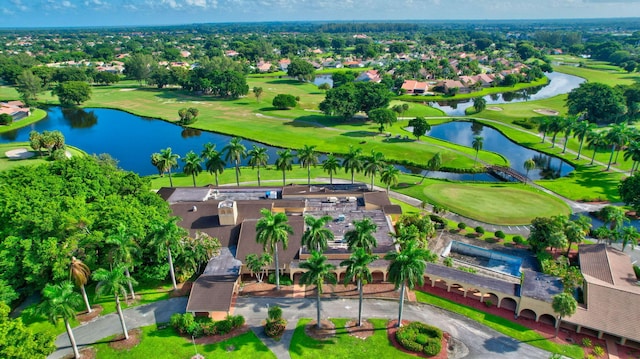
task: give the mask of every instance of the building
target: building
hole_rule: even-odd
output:
[[[424,94],[428,91],[428,84],[427,82],[423,82],[412,80],[405,80],[401,87],[402,90],[407,94],[413,95]]]
[[[0,114],[6,114],[10,115],[13,119],[13,121],[19,120],[23,118],[27,117],[31,115],[30,108],[26,107],[22,101],[9,101],[5,102],[0,102]]]

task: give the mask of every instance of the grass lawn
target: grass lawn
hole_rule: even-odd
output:
[[[640,82],[640,74],[636,73],[628,73],[624,71],[619,71],[609,66],[596,65],[592,68],[586,67],[564,66],[555,66],[554,70],[564,73],[584,78],[591,82],[598,82],[606,84],[610,86],[621,85],[631,85]]]
[[[563,201],[525,185],[521,184],[507,184],[503,183],[486,185],[482,184],[433,184],[424,188],[425,194],[431,203],[439,204],[461,215],[488,223],[504,225],[518,225],[529,224],[533,218],[543,216],[550,216],[562,214],[566,215],[570,214],[570,209]]]
[[[234,358],[266,359],[275,358],[274,354],[262,343],[252,331],[246,333],[219,343],[206,345],[197,345],[195,349],[191,341],[178,335],[173,328],[169,327],[160,330],[155,325],[142,328],[142,335],[140,344],[129,350],[114,350],[106,343],[101,343],[94,346],[97,351],[97,359],[108,359],[112,358],[123,359],[130,358],[134,359],[143,358],[165,359],[184,358],[189,358],[194,355],[196,351],[208,358]]]
[[[6,157],[5,152],[15,149],[24,148],[32,152],[29,142],[16,142],[10,143],[0,144],[0,171],[9,169],[20,166],[29,165],[33,165],[42,164],[48,162],[46,158],[38,156],[37,152],[34,157],[26,159],[18,160],[11,160]],[[74,156],[84,156],[87,154],[85,152],[75,147],[67,145],[67,150]]]
[[[374,335],[364,340],[349,335],[344,327],[349,320],[347,319],[330,319],[336,325],[336,336],[330,340],[322,341],[316,340],[307,336],[304,331],[305,325],[309,323],[312,319],[302,319],[298,321],[290,346],[289,351],[292,359],[303,358],[316,358],[320,359],[331,358],[370,358],[374,359],[383,358],[415,358],[414,356],[407,354],[396,349],[389,341],[387,336],[386,325],[389,320],[383,319],[368,319],[373,323],[376,330]]]
[[[0,86],[0,101],[18,100],[20,96],[19,95],[15,88],[11,86]]]
[[[568,176],[554,180],[538,180],[536,183],[563,196],[575,200],[594,201],[599,201],[606,200],[614,203],[621,201],[617,187],[620,182],[626,175],[616,172],[605,172],[603,167],[597,166],[586,166],[582,165],[577,167],[576,171]]]
[[[46,112],[41,109],[33,109],[32,114],[28,117],[15,121],[11,124],[7,126],[8,125],[0,125],[0,133],[4,133],[21,128],[41,120],[47,116]]]
[[[424,292],[416,291],[417,300],[422,303],[427,303],[467,317],[491,328],[503,334],[511,337],[519,341],[551,352],[556,353],[573,358],[579,359],[584,357],[584,351],[577,345],[560,345],[547,340],[541,335],[533,330],[498,316],[486,313],[474,308],[459,304],[449,300]]]

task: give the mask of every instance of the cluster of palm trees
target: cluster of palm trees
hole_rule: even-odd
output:
[[[542,142],[544,142],[548,133],[552,134],[552,149],[556,144],[556,138],[559,133],[563,134],[565,139],[562,153],[566,152],[567,143],[572,135],[580,142],[576,159],[580,159],[585,140],[593,150],[590,164],[594,163],[596,153],[600,149],[610,145],[611,152],[607,167],[608,171],[613,163],[617,163],[619,154],[621,150],[625,149],[624,159],[634,161],[630,172],[633,173],[637,169],[640,162],[640,132],[634,127],[630,126],[625,122],[614,124],[608,129],[600,129],[593,123],[573,117],[547,117],[540,120],[538,128],[543,134]]]
[[[350,146],[349,152],[342,157],[342,161],[333,154],[328,154],[323,162],[319,161],[320,153],[316,151],[316,145],[305,145],[294,154],[289,148],[277,151],[278,156],[274,163],[274,167],[282,172],[283,185],[286,185],[286,172],[292,170],[294,161],[296,157],[300,166],[307,169],[307,184],[310,185],[311,179],[311,168],[321,164],[323,170],[329,175],[331,184],[333,184],[333,176],[341,169],[351,174],[351,181],[353,185],[356,173],[363,173],[371,178],[371,189],[373,190],[376,175],[380,173],[380,179],[387,187],[387,193],[390,187],[397,185],[401,173],[399,169],[387,163],[382,153],[372,150],[370,156],[362,155],[362,149]],[[215,144],[207,143],[199,156],[193,150],[186,154],[182,161],[184,163],[183,172],[192,176],[193,186],[196,187],[196,177],[205,170],[215,176],[215,184],[219,185],[218,175],[222,174],[228,162],[235,166],[236,184],[240,186],[240,163],[248,157],[248,165],[257,170],[258,187],[261,185],[260,169],[266,167],[269,163],[269,155],[266,148],[255,145],[249,151],[242,143],[242,138],[234,137],[221,151],[217,151]],[[151,155],[151,163],[158,171],[160,175],[168,174],[171,188],[173,186],[171,169],[177,169],[180,156],[169,147]]]
[[[302,243],[311,253],[307,260],[299,264],[301,268],[306,270],[300,278],[300,284],[316,286],[317,314],[317,327],[321,327],[321,297],[325,283],[336,283],[337,278],[333,272],[335,266],[328,262],[328,257],[323,254],[328,246],[328,242],[334,240],[334,235],[325,225],[334,218],[327,216],[317,218],[307,215],[305,219],[306,229],[302,237]],[[345,233],[344,238],[351,253],[350,258],[339,263],[341,267],[346,267],[345,285],[355,280],[359,295],[358,326],[362,326],[363,287],[373,279],[368,265],[380,257],[372,253],[377,244],[374,234],[378,228],[370,218],[366,217],[359,221],[353,221],[353,229]],[[392,251],[385,255],[385,259],[389,260],[389,278],[401,291],[398,325],[401,325],[405,288],[423,284],[426,261],[435,261],[435,256],[418,243],[416,231],[407,231],[398,234],[398,243],[399,251]],[[267,209],[263,209],[259,220],[256,225],[257,236],[256,240],[264,246],[264,250],[274,254],[276,273],[276,290],[280,289],[279,279],[280,269],[278,255],[278,247],[281,242],[284,249],[288,247],[288,236],[293,233],[292,227],[287,223],[287,216],[283,213],[273,213]]]
[[[623,208],[614,206],[607,206],[600,210],[599,215],[606,224],[594,230],[594,237],[599,240],[597,241],[606,240],[610,246],[614,242],[620,242],[622,246],[622,250],[623,252],[628,244],[633,249],[637,244],[640,239],[640,234],[634,226],[630,225],[625,226],[625,223],[629,221]]]

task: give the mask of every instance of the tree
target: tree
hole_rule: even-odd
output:
[[[346,267],[346,271],[344,281],[345,285],[355,279],[356,281],[359,294],[359,305],[357,326],[362,326],[363,291],[363,286],[372,281],[371,273],[368,266],[379,257],[378,256],[367,253],[364,248],[358,248],[350,255],[349,259],[345,260],[340,263],[340,267]]]
[[[5,113],[1,113],[3,114],[0,114],[0,125],[10,125],[12,122],[13,124],[13,117],[9,114]]]
[[[326,92],[325,98],[319,105],[319,109],[325,114],[331,116],[339,116],[346,120],[350,120],[360,109],[360,104],[359,95],[354,84],[350,82],[344,85],[332,88]]]
[[[427,261],[433,262],[436,257],[428,250],[420,247],[416,240],[405,242],[399,252],[393,251],[386,254],[384,258],[390,262],[388,269],[388,278],[390,282],[394,283],[396,289],[400,288],[399,310],[397,327],[402,326],[402,317],[405,292],[405,288],[413,289],[417,285],[421,286],[424,282],[424,273]]]
[[[317,218],[307,214],[304,218],[305,223],[307,227],[302,236],[301,242],[310,251],[313,249],[321,253],[325,251],[327,247],[328,241],[334,239],[333,233],[330,229],[325,227],[328,222],[334,219],[330,216],[324,216]]]
[[[163,252],[166,252],[173,289],[177,291],[177,286],[174,266],[172,252],[178,253],[181,251],[183,244],[182,240],[189,234],[181,227],[177,224],[181,219],[178,217],[172,217],[163,222],[157,221],[151,224],[152,231],[151,234],[152,239],[150,243],[156,248],[159,255]]]
[[[607,140],[604,132],[598,131],[591,131],[587,136],[589,146],[593,147],[593,152],[591,160],[590,165],[593,165],[598,149],[603,146],[607,143]]]
[[[392,165],[387,165],[381,172],[380,177],[381,181],[386,185],[386,191],[388,195],[391,184],[392,185],[395,186],[399,183],[400,170]]]
[[[571,245],[574,243],[582,243],[585,238],[585,231],[578,222],[571,220],[567,220],[564,226],[564,233],[567,240],[567,249],[566,256],[568,259],[571,249]]]
[[[38,99],[38,94],[43,91],[43,86],[42,81],[39,77],[35,75],[29,70],[24,70],[20,76],[18,76],[16,84],[16,89],[20,94],[21,99],[26,103],[24,104],[29,104]]]
[[[91,313],[92,311],[86,292],[85,287],[91,274],[89,267],[81,261],[76,258],[77,257],[72,257],[69,270],[70,270],[70,279],[74,282],[76,286],[80,287],[82,296],[87,310],[87,313]]]
[[[287,110],[285,109],[296,107],[297,103],[295,96],[288,94],[279,94],[274,97],[274,98],[272,102],[272,105],[278,109],[283,110]]]
[[[263,93],[264,92],[262,87],[255,86],[254,88],[253,86],[253,92],[257,102],[261,101],[260,100],[260,98]]]
[[[478,155],[479,151],[483,148],[483,144],[484,138],[481,136],[474,136],[472,143],[472,147],[476,152],[475,158],[474,161],[474,167],[477,162]]]
[[[257,168],[258,187],[262,185],[261,184],[260,167],[268,165],[269,156],[267,150],[268,149],[264,147],[260,147],[253,145],[252,149],[248,151],[247,155],[249,159],[248,163],[253,170],[256,166]]]
[[[186,155],[182,160],[184,163],[184,173],[192,176],[193,186],[196,187],[196,176],[203,171],[201,164],[202,158],[192,151],[189,151]]]
[[[635,140],[631,140],[625,150],[623,158],[626,162],[630,159],[633,161],[632,166],[630,171],[630,175],[633,175],[635,171],[637,171],[638,166],[640,163],[640,138],[636,138]]]
[[[536,168],[536,164],[534,160],[530,158],[530,159],[525,160],[524,165],[523,163],[524,168],[526,171],[526,176],[528,179],[528,175],[530,171]]]
[[[574,136],[580,141],[579,148],[576,159],[580,159],[580,155],[582,150],[584,141],[588,138],[589,133],[591,133],[596,127],[596,125],[587,121],[582,120],[577,122],[574,128]]]
[[[58,96],[60,103],[64,105],[70,105],[74,104],[79,105],[91,98],[92,91],[88,83],[81,81],[66,81],[58,84],[52,91],[52,95]]]
[[[558,314],[558,319],[556,324],[555,337],[557,337],[562,319],[567,316],[571,316],[576,312],[577,308],[577,302],[571,293],[564,292],[559,294],[558,294],[553,297],[552,306],[553,310]]]
[[[324,82],[319,85],[318,84],[318,89],[325,92],[332,88],[330,84],[326,82]]]
[[[147,80],[151,74],[154,61],[151,55],[138,53],[129,57],[125,64],[124,73],[126,75],[132,79],[138,81],[139,85],[142,85],[142,82]]]
[[[273,261],[273,257],[268,253],[263,253],[259,256],[255,254],[250,254],[246,256],[246,264],[248,269],[255,275],[258,282],[261,283],[263,279],[265,270],[265,266],[270,265]]]
[[[47,317],[50,322],[55,325],[60,317],[63,321],[74,353],[75,358],[80,358],[80,356],[69,321],[75,318],[75,308],[81,305],[82,301],[81,296],[73,290],[73,284],[69,281],[65,281],[56,285],[49,284],[42,290],[43,301],[37,309],[39,313]]]
[[[202,152],[201,151],[201,156],[205,161],[205,168],[209,173],[214,174],[215,178],[216,187],[219,187],[218,175],[223,173],[226,164],[222,157],[221,153],[215,150],[216,145],[211,143],[206,143]]]
[[[355,173],[363,170],[363,165],[362,148],[356,148],[350,145],[348,153],[343,157],[342,166],[345,170],[345,173],[350,172],[351,174],[351,183],[354,184],[354,179]]]
[[[409,121],[408,125],[412,127],[412,133],[416,138],[419,142],[421,136],[425,135],[427,131],[431,130],[431,127],[426,120],[422,117],[417,117]]]
[[[609,144],[612,146],[610,158],[606,169],[608,172],[613,161],[613,156],[616,149],[620,150],[626,143],[629,140],[630,130],[626,123],[622,123],[618,124],[615,124],[611,126],[610,130],[606,133],[605,137]]]
[[[300,284],[311,285],[316,285],[317,315],[317,328],[321,328],[321,295],[323,292],[323,285],[326,281],[332,284],[336,282],[336,275],[330,271],[335,269],[334,265],[326,263],[327,257],[316,251],[312,251],[311,256],[304,262],[300,263],[300,268],[307,270],[303,273],[300,279]]]
[[[548,132],[551,125],[551,119],[548,117],[544,117],[538,120],[538,131],[543,133],[543,135],[541,143],[544,143],[546,138],[547,132]]]
[[[638,244],[638,239],[640,238],[640,234],[635,227],[631,226],[625,226],[620,233],[620,238],[622,242],[622,251],[624,251],[627,245],[631,245],[632,251]]]
[[[105,242],[112,245],[111,252],[112,264],[117,265],[122,265],[126,276],[132,301],[136,299],[133,288],[134,281],[130,274],[129,267],[133,268],[135,259],[134,256],[140,253],[140,248],[138,244],[134,239],[133,235],[129,232],[126,226],[122,223],[120,223],[115,231],[112,235],[108,236]]]
[[[277,151],[278,157],[275,162],[275,166],[277,169],[282,171],[283,187],[286,182],[286,171],[292,170],[293,155],[290,149],[286,149],[284,150]]]
[[[278,252],[278,245],[282,242],[282,248],[286,250],[288,246],[288,235],[293,234],[293,228],[287,223],[288,219],[285,213],[273,213],[268,209],[261,209],[260,213],[262,216],[256,224],[256,239],[258,243],[263,245],[264,251],[269,250],[273,255],[275,262],[275,266],[276,270],[275,274],[276,282],[276,290],[280,291],[280,272]]]
[[[164,169],[161,156],[160,153],[153,153],[151,156],[150,161],[153,166],[157,169],[158,173],[161,177],[164,175]],[[31,131],[34,132],[36,131]]]
[[[640,213],[640,173],[635,173],[635,174],[621,181],[618,187],[619,194],[622,200],[627,205],[632,207],[635,212]]]
[[[340,167],[340,163],[338,159],[332,154],[330,152],[325,160],[322,164],[322,167],[325,172],[329,174],[330,178],[330,183],[332,186],[333,182],[333,175],[337,173],[337,172]]]
[[[225,153],[225,160],[230,162],[230,160],[234,161],[237,187],[239,185],[240,165],[240,161],[246,157],[246,147],[241,143],[242,139],[238,137],[233,137],[230,141],[224,148],[223,146],[222,152]]]
[[[555,248],[564,248],[567,244],[567,239],[564,230],[567,219],[565,216],[555,216],[551,217],[536,217],[531,223],[530,230],[530,234],[528,238],[528,242],[535,254],[543,251],[548,247]]]
[[[553,134],[552,141],[552,148],[554,148],[556,143],[556,138],[558,133],[564,130],[565,126],[565,122],[563,117],[557,117],[551,118],[550,117],[550,121],[548,125],[548,131],[552,133]]]
[[[386,108],[376,108],[369,111],[369,120],[380,125],[380,132],[384,131],[386,125],[390,126],[397,121],[397,114],[393,110]]]
[[[300,81],[305,81],[309,82],[313,80],[315,71],[314,67],[308,62],[304,60],[300,59],[293,59],[287,68],[287,75],[296,78]]]
[[[310,185],[310,169],[313,164],[314,168],[318,163],[318,155],[315,151],[316,145],[309,145],[305,144],[303,148],[298,151],[297,155],[299,162],[301,166],[307,168],[308,178],[308,185]]]
[[[617,118],[625,112],[625,101],[621,93],[609,86],[605,84],[597,82],[583,82],[579,87],[572,90],[567,97],[567,105],[569,115],[577,115],[582,114],[589,122],[608,123],[614,122]]]
[[[486,100],[483,98],[485,97],[477,97],[473,99],[473,106],[476,113],[478,113],[482,111],[486,108]]]
[[[122,265],[117,265],[109,271],[102,268],[95,271],[92,276],[94,280],[98,281],[95,291],[97,297],[101,297],[103,295],[113,295],[116,303],[116,307],[125,340],[129,339],[129,336],[126,325],[120,302],[120,298],[121,294],[126,299],[126,291],[125,284],[128,280],[124,273],[125,269]]]
[[[566,153],[566,148],[568,144],[570,136],[576,125],[577,121],[577,119],[573,117],[566,117],[563,119],[564,133],[565,137],[564,142],[562,153]]]
[[[371,151],[371,155],[364,158],[363,167],[365,175],[370,176],[371,180],[371,186],[370,190],[373,191],[374,189],[374,180],[376,172],[380,172],[386,163],[384,159],[384,155],[380,152],[376,152],[373,148]]]
[[[377,241],[373,233],[377,232],[377,226],[370,218],[366,217],[359,221],[353,221],[353,229],[348,231],[344,235],[344,239],[347,243],[348,249],[352,252],[358,248],[363,248],[368,253],[372,253],[373,248],[377,247]]]
[[[438,152],[432,156],[427,163],[426,168],[427,171],[423,175],[419,184],[423,184],[422,183],[426,177],[429,171],[438,171],[440,168],[442,164],[442,159],[441,154],[442,153]]]
[[[600,210],[599,215],[605,223],[609,224],[609,229],[615,232],[620,232],[624,224],[628,219],[626,216],[625,210],[621,207],[609,205],[604,207]]]
[[[7,304],[0,302],[0,333],[3,333],[0,337],[0,357],[10,359],[20,359],[45,358],[56,350],[55,339],[50,333],[35,333],[28,327],[23,322],[21,318],[14,319],[9,316],[11,309]]]
[[[160,158],[159,156],[161,166],[163,172],[167,172],[169,177],[170,183],[170,187],[173,187],[171,172],[171,169],[178,168],[178,164],[177,160],[181,157],[178,155],[173,153],[170,146],[167,148],[160,151]]]

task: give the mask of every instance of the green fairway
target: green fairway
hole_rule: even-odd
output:
[[[518,225],[529,224],[533,218],[542,216],[546,217],[561,214],[568,215],[571,209],[561,200],[522,184],[442,184],[433,184],[424,188],[424,192],[430,202],[444,206],[454,212],[466,217],[473,218],[483,222],[504,225]]]
[[[32,150],[28,142],[14,142],[10,143],[0,144],[0,171],[1,171],[20,166],[40,164],[48,162],[48,160],[44,157],[39,156],[38,153]],[[8,151],[17,149],[24,149],[35,154],[33,157],[24,159],[16,160],[8,159],[5,153]],[[87,154],[80,149],[67,145],[66,148],[73,156],[83,156]]]
[[[595,68],[568,66],[555,66],[554,68],[556,71],[584,78],[591,82],[598,82],[606,84],[610,86],[621,85],[631,85],[640,82],[640,74],[636,73],[628,73],[624,71],[618,71],[614,70],[610,67],[604,66],[596,66]]]

